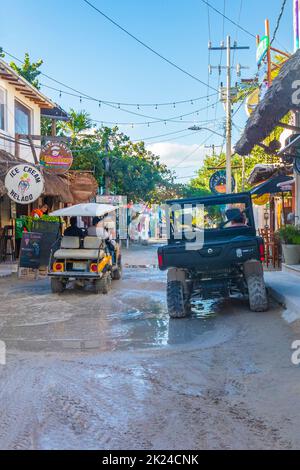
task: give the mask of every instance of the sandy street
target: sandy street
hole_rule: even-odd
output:
[[[230,449],[300,449],[300,405],[300,368],[291,364],[291,343],[300,337],[300,325],[288,326],[281,317],[281,309],[274,304],[268,313],[249,313],[247,303],[237,299],[230,302],[207,303],[203,306],[196,304],[191,318],[171,321],[167,316],[165,301],[165,275],[154,268],[156,246],[139,248],[124,255],[129,267],[124,269],[124,279],[114,283],[112,291],[106,296],[79,289],[71,289],[60,295],[52,295],[48,279],[38,281],[10,278],[0,280],[0,338],[7,345],[7,365],[0,367],[0,449]]]

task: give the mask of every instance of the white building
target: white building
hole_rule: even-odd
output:
[[[41,122],[41,109],[54,109],[56,105],[17,73],[5,62],[0,59],[0,149],[4,150],[17,157],[33,162],[33,155],[28,140],[21,139],[19,145],[16,145],[15,141],[18,134],[34,135],[38,136],[42,133],[40,132]],[[33,141],[35,145],[39,146],[41,142]]]

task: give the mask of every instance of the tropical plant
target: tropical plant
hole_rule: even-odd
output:
[[[68,121],[61,123],[61,130],[67,135],[74,139],[85,132],[92,129],[93,123],[89,113],[83,110],[77,112],[71,108],[69,114],[70,118]]]
[[[300,228],[299,226],[291,225],[287,225],[277,230],[276,235],[280,240],[283,244],[290,245],[300,245]]]
[[[31,62],[30,59],[28,52],[25,55],[24,61],[21,66],[18,66],[15,62],[11,62],[10,65],[18,74],[24,78],[36,88],[40,90],[40,86],[38,78],[41,73],[41,71],[39,70],[43,63],[43,59],[40,59],[36,62]]]

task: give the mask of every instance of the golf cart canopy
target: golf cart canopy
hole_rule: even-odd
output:
[[[115,206],[105,204],[91,203],[86,203],[84,204],[80,204],[69,207],[59,210],[55,211],[50,214],[51,216],[64,217],[101,217],[109,213],[116,211],[118,208]]]

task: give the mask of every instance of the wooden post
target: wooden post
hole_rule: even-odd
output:
[[[20,144],[19,142],[20,136],[19,134],[15,134],[15,155],[16,159],[20,158]]]
[[[56,120],[54,119],[52,119],[52,134],[51,132],[52,137],[55,137],[56,135]]]
[[[39,163],[35,147],[33,141],[32,136],[28,135],[28,141],[29,141],[32,152],[34,159],[34,163],[37,164]]]
[[[270,36],[270,24],[268,19],[266,19],[265,22],[265,33],[269,40],[269,45],[267,53],[267,68],[268,66],[267,74],[268,86],[270,86],[272,82],[272,78],[271,73],[272,69],[271,58]]]

